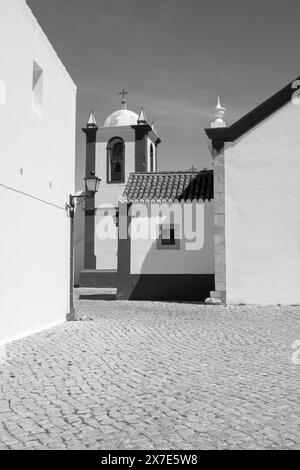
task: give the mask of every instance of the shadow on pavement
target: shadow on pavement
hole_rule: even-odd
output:
[[[80,300],[96,300],[107,301],[111,301],[116,300],[116,294],[82,294],[77,298]]]

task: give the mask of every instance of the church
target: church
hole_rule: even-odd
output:
[[[124,91],[120,109],[109,115],[100,129],[92,112],[87,124],[83,130],[86,136],[86,176],[92,171],[101,179],[100,191],[93,198],[86,200],[85,213],[85,267],[80,274],[80,286],[85,287],[118,287],[118,299],[177,300],[205,300],[214,288],[213,213],[213,170],[195,171],[157,171],[158,155],[158,147],[161,141],[153,122],[150,124],[143,109],[138,114],[128,109]],[[189,237],[183,229],[183,222],[189,220],[190,226],[198,213],[199,225],[198,230]],[[133,230],[140,222],[144,226],[155,225],[152,238],[148,232],[134,238]],[[168,220],[168,214],[160,215],[160,224],[152,213],[164,210],[170,213],[172,220]],[[122,224],[125,224],[126,237],[121,238]],[[192,246],[191,237],[199,241],[198,246]]]
[[[115,287],[118,299],[133,299],[191,301],[204,301],[208,304],[300,305],[300,162],[299,158],[300,134],[299,77],[287,85],[237,121],[227,126],[223,118],[225,111],[219,101],[215,110],[215,120],[204,130],[211,153],[213,170],[157,172],[159,137],[154,125],[148,123],[144,110],[138,114],[128,110],[124,93],[120,110],[112,113],[99,128],[92,113],[84,130],[86,137],[86,177],[93,171],[102,179],[100,191],[95,197],[87,200],[85,208],[85,269],[80,272],[80,286],[85,287]],[[186,213],[190,213],[190,220],[197,229],[194,233],[200,242],[191,248],[190,239],[186,237]],[[163,216],[159,211],[162,205],[170,213]],[[109,219],[109,228],[104,228]]]
[[[127,102],[125,98],[125,93],[123,89],[121,108],[108,116],[102,128],[98,128],[94,115],[91,112],[86,128],[82,130],[86,135],[86,166],[85,171],[88,176],[92,170],[101,180],[101,190],[96,196],[87,200],[85,206],[85,226],[84,269],[80,274],[80,286],[108,287],[116,287],[117,277],[117,261],[118,243],[117,239],[118,219],[118,201],[124,190],[131,172],[154,172],[157,167],[157,150],[160,140],[153,124],[149,125],[146,120],[144,110],[139,115],[127,108]],[[115,225],[115,236],[100,241],[97,236],[97,226],[105,217],[112,217]]]

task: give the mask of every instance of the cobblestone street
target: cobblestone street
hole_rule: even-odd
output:
[[[292,345],[300,336],[300,312],[298,307],[222,307],[180,303],[116,302],[112,293],[103,294],[89,289],[80,289],[81,299],[77,301],[77,308],[82,313],[93,317],[93,321],[70,322],[8,345],[0,358],[0,449],[277,449],[300,449],[300,366],[292,363]]]

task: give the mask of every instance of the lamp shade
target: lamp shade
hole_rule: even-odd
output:
[[[98,192],[101,179],[100,179],[93,174],[91,174],[91,176],[84,178],[85,180],[86,186],[86,190],[89,192],[94,193]]]

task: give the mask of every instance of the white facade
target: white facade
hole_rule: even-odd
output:
[[[103,270],[117,270],[117,253],[118,249],[117,234],[117,227],[114,239],[101,239],[98,228],[107,213],[113,217],[115,217],[118,204],[119,198],[123,193],[130,173],[135,171],[135,132],[127,126],[116,126],[108,129],[100,128],[97,135],[102,139],[105,135],[105,141],[96,141],[96,164],[95,173],[101,180],[100,190],[95,196],[95,234],[94,238],[95,242],[96,269]],[[125,148],[124,153],[125,159],[125,174],[124,183],[109,183],[108,178],[107,144],[110,140],[118,137],[124,140]],[[129,110],[122,110],[123,112],[128,111]]]
[[[64,209],[69,193],[74,192],[76,88],[24,0],[0,0],[0,196],[2,228],[0,232],[0,257],[1,263],[0,284],[1,288],[0,303],[0,344],[64,321],[69,309],[69,220]]]
[[[225,173],[225,234],[226,256],[226,295],[228,304],[300,304],[300,131],[300,106],[291,102],[232,144],[226,145],[224,157]]]
[[[213,237],[214,223],[213,201],[207,202],[193,202],[193,204],[176,204],[181,211],[174,210],[173,215],[174,215],[173,222],[176,227],[177,236],[181,238],[178,244],[178,249],[171,250],[157,248],[157,240],[150,236],[151,231],[151,227],[158,227],[155,216],[149,217],[146,221],[139,217],[134,218],[131,227],[131,245],[130,274],[214,274],[214,241]],[[195,231],[192,226],[187,226],[187,230],[185,231],[182,214],[186,208],[190,209],[186,218],[186,222],[195,226],[196,218],[196,205],[198,208],[197,226],[194,244],[189,234]],[[138,234],[141,226],[149,228],[148,232],[149,236],[142,237],[137,238],[133,233]],[[151,213],[151,205],[146,204],[149,214]],[[193,220],[189,219],[188,215],[193,213]],[[132,205],[132,212],[134,213],[136,205]]]

